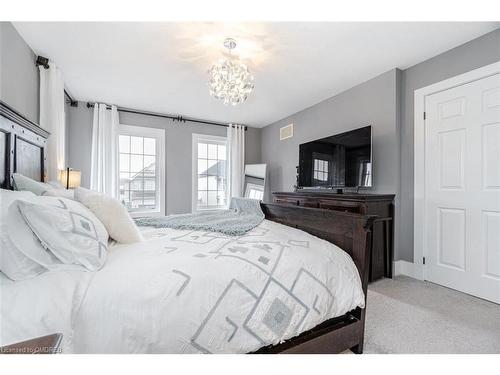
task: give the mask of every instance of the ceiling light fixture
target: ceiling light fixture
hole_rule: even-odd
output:
[[[230,104],[234,106],[244,102],[252,91],[254,87],[253,82],[254,78],[250,73],[248,67],[240,61],[237,57],[232,55],[231,52],[236,46],[236,41],[231,38],[224,39],[224,47],[228,49],[229,54],[229,58],[222,58],[209,69],[209,91],[212,96],[223,101],[224,104]]]

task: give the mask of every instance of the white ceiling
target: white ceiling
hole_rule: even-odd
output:
[[[36,53],[50,58],[62,69],[67,88],[76,99],[86,101],[99,101],[142,110],[174,114],[224,122],[233,122],[262,127],[303,109],[396,67],[404,69],[498,28],[500,24],[495,22],[475,23],[243,23],[236,24],[214,23],[123,23],[101,22],[95,23],[15,22],[14,26]],[[235,107],[227,106],[209,96],[207,86],[207,69],[222,53],[222,42],[225,37],[235,37],[239,44],[236,50],[245,61],[255,76],[255,89],[244,104]]]

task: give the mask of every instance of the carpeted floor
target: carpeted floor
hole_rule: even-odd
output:
[[[500,353],[500,305],[496,304],[431,283],[419,281],[408,277],[399,276],[393,279],[383,279],[369,285],[364,353]]]

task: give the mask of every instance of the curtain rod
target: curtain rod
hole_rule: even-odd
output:
[[[67,89],[64,89],[64,93],[67,98],[68,98],[69,102],[72,107],[78,107],[78,102],[74,100],[71,96],[66,90]]]
[[[184,117],[180,115],[176,116],[174,115],[149,112],[142,111],[126,108],[120,107],[116,107],[119,112],[131,113],[150,116],[171,119],[172,121],[200,123],[203,124],[217,126],[228,127],[231,125],[212,121]],[[94,108],[94,103],[87,102],[87,108]],[[111,106],[107,105],[106,108],[111,110]],[[247,131],[247,126],[244,126],[245,131]]]

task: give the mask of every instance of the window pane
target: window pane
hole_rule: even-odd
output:
[[[198,207],[203,207],[207,205],[207,192],[205,191],[199,191],[198,194]]]
[[[218,170],[217,172],[218,176],[223,177],[227,176],[226,175],[226,162],[224,161],[219,161],[218,164]]]
[[[218,177],[217,180],[217,190],[224,191],[225,191],[225,179],[220,177]]]
[[[215,144],[209,144],[208,147],[208,158],[211,159],[217,159],[217,145]]]
[[[129,154],[120,154],[119,157],[119,170],[124,172],[128,172],[130,167],[129,165],[130,159],[130,158]]]
[[[199,159],[198,162],[198,174],[207,174],[207,160],[205,159]]]
[[[208,190],[207,189],[208,178],[205,176],[198,176],[198,191],[204,190]]]
[[[119,152],[124,153],[129,153],[130,151],[130,136],[122,135],[120,135],[119,138]]]
[[[202,158],[206,159],[208,155],[208,153],[207,148],[208,150],[208,145],[205,143],[198,143],[198,158]]]
[[[208,160],[207,170],[207,174],[212,175],[217,175],[218,171],[217,164],[217,160]]]
[[[130,172],[141,172],[143,169],[143,156],[141,155],[130,155]]]
[[[141,137],[137,137],[131,136],[131,153],[138,154],[142,154],[143,152],[143,138]]]
[[[208,179],[208,190],[217,190],[217,177],[215,176],[209,176]]]
[[[214,206],[218,205],[217,194],[217,192],[215,191],[209,191],[208,194],[208,205],[210,206]]]
[[[144,155],[144,168],[154,172],[155,166],[154,167],[156,157],[154,156],[150,156],[146,155],[145,157]]]
[[[218,154],[217,158],[220,160],[226,160],[226,146],[224,145],[218,145]]]
[[[144,154],[151,155],[156,155],[156,139],[152,138],[144,138]]]

